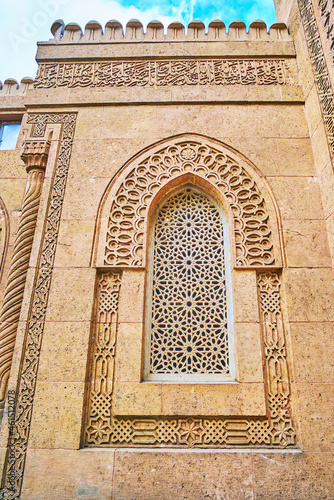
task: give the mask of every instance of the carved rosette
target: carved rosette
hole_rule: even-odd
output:
[[[24,195],[20,220],[13,251],[0,319],[0,400],[4,401],[6,390],[14,348],[18,323],[20,314],[29,262],[35,230],[40,199],[43,184],[45,169],[49,153],[50,141],[25,141],[21,156],[26,165],[28,176]]]
[[[280,300],[280,281],[277,271],[267,271],[258,273],[258,284],[263,331],[263,340],[265,351],[266,376],[265,380],[268,414],[262,418],[250,417],[220,418],[200,418],[196,416],[186,417],[170,417],[116,418],[112,416],[112,396],[116,333],[116,329],[118,300],[120,274],[111,271],[101,274],[97,296],[97,315],[92,340],[92,363],[88,409],[88,418],[85,429],[85,446],[131,446],[186,447],[213,448],[246,446],[253,447],[282,448],[294,446],[296,437],[290,409],[290,387],[286,355],[285,337]]]

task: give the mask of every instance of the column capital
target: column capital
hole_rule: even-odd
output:
[[[40,169],[44,171],[46,166],[47,161],[51,142],[48,140],[26,140],[23,145],[21,152],[21,159],[25,162],[27,171],[29,171],[34,168]]]

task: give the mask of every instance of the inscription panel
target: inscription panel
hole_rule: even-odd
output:
[[[157,87],[193,85],[281,85],[294,83],[289,63],[286,59],[249,59],[245,60],[233,59],[206,59],[196,60],[185,59],[181,60],[172,60],[112,61],[59,63],[43,63],[39,65],[37,76],[34,84],[34,88],[52,88],[67,87],[71,88],[90,87],[102,88],[107,87]]]

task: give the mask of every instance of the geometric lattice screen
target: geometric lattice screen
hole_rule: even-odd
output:
[[[153,269],[151,281],[151,310],[149,328],[150,332],[149,357],[149,375],[159,378],[159,374],[194,375],[193,380],[200,376],[217,374],[229,375],[229,361],[226,288],[223,221],[220,213],[214,203],[200,192],[188,187],[167,200],[155,218],[153,237]]]

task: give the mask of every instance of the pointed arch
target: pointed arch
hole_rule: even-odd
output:
[[[142,267],[146,266],[147,224],[150,205],[159,192],[163,194],[172,181],[177,182],[186,174],[193,174],[220,192],[232,215],[234,240],[234,267],[282,267],[279,225],[279,214],[271,193],[258,169],[242,155],[227,145],[213,139],[195,134],[183,134],[162,141],[146,149],[128,162],[111,182],[106,191],[100,207],[98,221],[99,230],[96,234],[93,265],[99,267]]]

